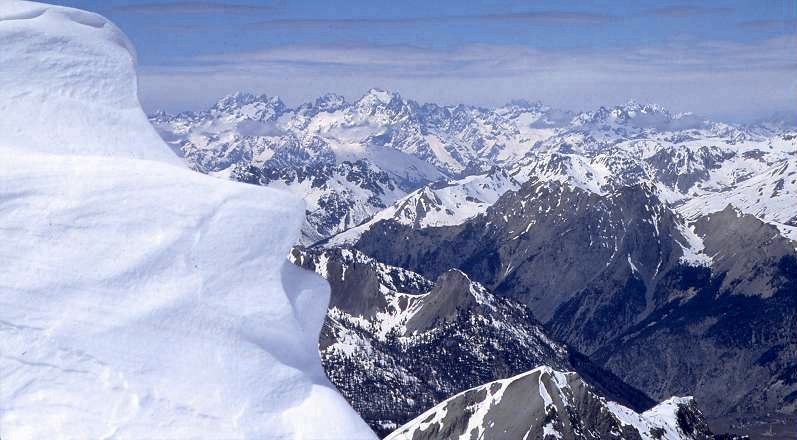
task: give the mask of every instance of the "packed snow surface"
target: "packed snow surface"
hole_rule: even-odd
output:
[[[7,148],[23,147],[27,150],[56,154],[126,155],[177,164],[178,160],[164,144],[140,107],[137,95],[136,57],[130,42],[117,27],[99,15],[74,9],[21,1],[1,1],[0,6],[0,67],[0,146]]]
[[[124,36],[104,18],[77,10],[25,2],[0,4],[0,66],[0,106],[4,115],[0,124],[0,226],[4,243],[0,255],[0,435],[7,439],[44,438],[373,438],[373,434],[324,377],[316,342],[329,298],[325,281],[286,262],[285,256],[298,235],[304,210],[300,200],[283,192],[216,179],[172,165],[171,153],[147,124],[135,97],[134,57]]]

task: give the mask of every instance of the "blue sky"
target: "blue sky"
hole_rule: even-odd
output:
[[[483,1],[269,1],[128,1],[68,0],[55,2],[98,12],[115,21],[129,36],[139,51],[141,97],[146,109],[163,108],[173,111],[206,107],[221,95],[240,89],[280,96],[291,105],[330,91],[355,99],[371,87],[389,88],[416,100],[493,106],[519,97],[577,110],[619,103],[631,99],[661,103],[677,111],[693,111],[721,118],[741,120],[765,116],[775,111],[797,111],[797,1],[779,0],[682,2],[656,1],[487,2]]]

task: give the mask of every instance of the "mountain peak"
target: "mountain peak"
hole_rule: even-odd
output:
[[[545,365],[506,379],[497,380],[462,392],[440,403],[392,433],[386,438],[394,440],[471,437],[492,438],[654,438],[706,439],[714,437],[701,412],[691,398],[672,398],[641,414],[598,395],[596,390],[576,373],[559,371]]]
[[[371,88],[360,100],[369,99],[375,99],[385,104],[389,103],[396,98],[400,98],[400,95],[396,92],[384,89],[376,88]]]
[[[239,118],[263,121],[274,120],[286,110],[286,106],[278,96],[269,96],[265,94],[257,95],[247,92],[238,91],[229,95],[225,96],[218,100],[211,110],[218,113],[234,115]]]
[[[670,112],[665,107],[658,104],[652,103],[643,104],[634,99],[630,99],[624,104],[619,106],[615,106],[613,110],[622,113],[629,114],[632,118],[636,113],[650,114],[658,113],[670,115]]]
[[[434,283],[439,286],[446,285],[459,288],[466,292],[472,282],[469,276],[461,270],[456,268],[452,268],[440,275]]]
[[[315,99],[314,106],[320,110],[325,111],[335,110],[345,106],[347,103],[346,98],[342,96],[335,93],[327,93]]]
[[[264,103],[274,107],[284,107],[284,104],[278,96],[269,96],[265,94],[256,95],[249,92],[237,91],[219,99],[214,106],[215,109],[222,110],[227,110],[258,102]]]
[[[513,99],[508,102],[504,107],[515,107],[519,108],[528,109],[539,110],[547,108],[542,102],[538,100],[534,101],[530,101],[526,99]]]
[[[679,130],[704,127],[707,123],[692,113],[682,113],[674,114],[662,105],[651,103],[644,104],[632,99],[623,104],[610,107],[599,107],[597,110],[579,113],[570,122],[575,126],[583,126],[612,124],[629,126],[634,128],[664,130]]]

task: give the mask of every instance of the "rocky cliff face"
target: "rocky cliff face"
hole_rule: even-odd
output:
[[[777,229],[752,217],[729,208],[698,221],[694,229],[705,235],[706,253],[713,255],[711,267],[680,267],[668,274],[657,288],[657,297],[681,291],[682,298],[669,302],[628,330],[625,334],[594,353],[593,358],[618,373],[628,381],[655,396],[692,390],[712,416],[778,413],[794,413],[797,396],[796,354],[797,267],[793,243],[777,235]],[[645,374],[635,373],[627,364],[651,369]]]
[[[505,194],[484,214],[454,227],[415,228],[392,221],[377,222],[354,245],[383,262],[410,268],[432,278],[455,266],[498,294],[523,301],[553,335],[589,355],[656,399],[679,393],[695,393],[710,416],[786,410],[794,405],[793,351],[785,351],[794,341],[795,279],[795,245],[775,227],[731,207],[689,222],[661,200],[655,188],[642,184],[600,195],[556,182],[536,183],[528,182],[517,191]],[[733,369],[720,359],[732,359]],[[751,373],[759,380],[749,382]]]
[[[647,396],[627,385],[577,352],[551,338],[524,306],[514,301],[496,296],[457,269],[445,272],[432,282],[413,272],[385,265],[357,251],[342,249],[311,251],[296,249],[291,253],[294,262],[317,272],[329,280],[332,290],[330,307],[320,340],[322,359],[328,376],[355,408],[378,433],[385,434],[451,395],[485,382],[510,376],[540,365],[578,371],[591,378],[605,394],[634,408],[645,409],[654,403]]]
[[[560,305],[572,299],[577,292],[597,283],[625,284],[630,279],[629,289],[642,289],[641,297],[632,302],[624,301],[630,307],[645,307],[645,282],[649,283],[665,269],[677,265],[685,253],[681,243],[688,247],[687,232],[675,214],[658,199],[654,189],[644,185],[627,187],[603,196],[555,182],[532,184],[528,182],[520,190],[504,194],[486,214],[454,227],[415,229],[391,222],[375,225],[355,245],[381,261],[417,270],[424,275],[435,276],[450,267],[457,267],[494,289],[498,293],[510,296],[528,304],[539,318],[546,321],[551,319]]]

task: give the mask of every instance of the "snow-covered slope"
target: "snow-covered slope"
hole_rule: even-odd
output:
[[[258,167],[269,167],[290,164],[294,166],[365,160],[387,173],[404,188],[445,176],[444,158],[439,160],[420,132],[415,102],[401,100],[397,95],[377,90],[372,90],[355,103],[348,103],[340,97],[328,95],[296,108],[288,108],[279,98],[239,92],[222,98],[209,110],[196,113],[190,112],[173,115],[161,113],[152,116],[152,121],[166,141],[183,154],[193,167],[206,172],[220,171],[238,163],[244,163]]]
[[[123,35],[102,17],[77,10],[25,2],[3,2],[0,15],[2,107],[17,107],[32,120],[14,118],[13,132],[0,134],[0,151],[5,159],[0,166],[0,223],[4,242],[0,261],[0,438],[373,438],[373,434],[325,378],[316,348],[327,302],[328,288],[323,280],[286,262],[285,256],[297,237],[303,217],[302,202],[279,191],[215,179],[169,164],[171,151],[153,133],[136,102],[134,61]]]
[[[503,169],[496,167],[485,173],[473,175],[454,180],[436,182],[425,186],[396,201],[393,205],[379,212],[368,221],[333,237],[328,244],[336,246],[356,242],[360,236],[378,222],[390,220],[416,228],[458,225],[484,212],[502,195],[508,191],[517,190],[521,185]]]
[[[308,245],[360,224],[405,194],[394,182],[389,175],[363,160],[354,162],[345,162],[337,164],[319,164],[308,166],[269,168],[243,167],[236,165],[232,167],[231,178],[236,180],[291,192],[303,198],[306,204],[306,217],[299,243]]]
[[[778,227],[786,237],[794,238],[794,219],[783,201],[795,198],[791,175],[797,147],[797,139],[788,127],[775,127],[771,125],[735,126],[702,119],[690,114],[673,114],[656,105],[641,105],[632,101],[624,105],[573,115],[553,111],[537,104],[511,105],[490,110],[459,106],[450,108],[427,104],[416,108],[422,133],[433,133],[440,144],[460,152],[460,157],[469,157],[468,177],[432,183],[421,187],[375,215],[370,221],[333,238],[329,244],[347,244],[377,222],[390,220],[420,228],[458,224],[486,210],[504,191],[518,186],[491,183],[492,197],[473,193],[473,185],[495,175],[484,170],[498,163],[511,177],[504,181],[531,182],[558,182],[599,195],[605,195],[624,187],[645,183],[655,186],[661,198],[689,219],[721,210],[729,203]]]
[[[283,188],[303,196],[309,205],[302,243],[309,244],[360,224],[401,197],[428,183],[486,171],[494,164],[508,164],[524,155],[533,144],[552,135],[559,120],[539,104],[517,103],[493,110],[462,106],[448,107],[431,104],[420,105],[393,92],[373,89],[354,102],[347,102],[343,97],[329,94],[294,108],[287,107],[279,98],[239,92],[222,98],[207,111],[171,115],[161,112],[152,116],[151,120],[165,140],[180,153],[191,167],[200,171],[271,187]],[[349,179],[349,168],[357,168],[378,179]]]
[[[559,371],[543,366],[507,379],[497,380],[460,393],[437,405],[387,436],[387,440],[456,438],[501,439],[628,439],[634,438],[648,440],[708,439],[714,438],[692,398],[672,398],[643,413],[639,413],[597,395],[594,389],[575,373]]]
[[[775,225],[785,237],[797,242],[797,156],[778,162],[768,169],[724,191],[708,192],[688,200],[678,209],[686,216],[693,219],[703,215],[721,211],[730,204],[744,213],[751,214],[760,219]]]

